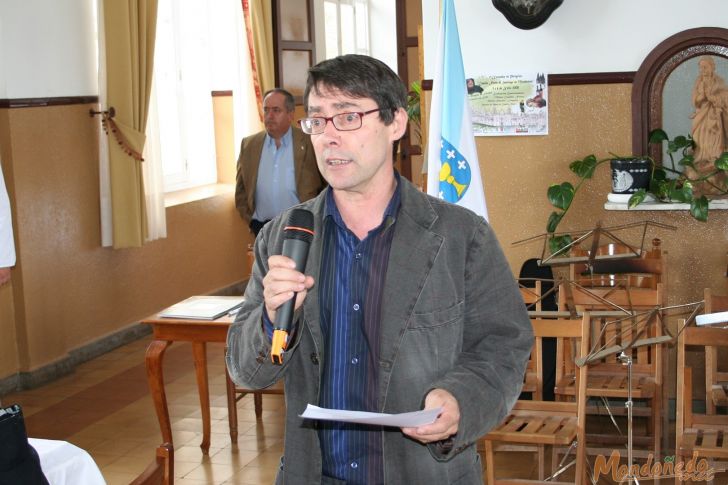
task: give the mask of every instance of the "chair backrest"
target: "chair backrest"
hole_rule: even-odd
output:
[[[693,411],[693,402],[695,398],[692,391],[692,384],[693,380],[692,371],[686,364],[686,356],[687,348],[701,352],[707,347],[717,347],[728,349],[728,330],[715,327],[684,327],[685,320],[678,321],[678,328],[684,328],[678,335],[677,352],[676,441],[677,441],[676,450],[681,449],[684,430],[700,428],[714,430],[718,428],[728,431],[728,415],[700,414]]]
[[[625,314],[631,311],[640,311],[650,309],[664,305],[665,293],[663,283],[658,283],[654,289],[642,288],[634,288],[623,285],[611,287],[586,287],[572,281],[573,282],[561,282],[559,290],[559,311],[580,311],[584,310],[595,311],[608,311],[621,312]]]
[[[570,279],[583,286],[596,287],[607,287],[620,285],[635,288],[650,288],[655,289],[658,283],[662,283],[666,287],[667,277],[666,252],[662,251],[660,239],[654,238],[650,249],[643,251],[633,249],[625,244],[611,243],[599,246],[596,251],[596,258],[592,263],[591,269],[584,263],[570,263]],[[589,251],[576,248],[571,251],[577,255],[588,255]],[[611,259],[603,257],[623,255],[623,258]],[[639,256],[628,257],[636,252],[640,252]]]
[[[575,402],[568,402],[540,401],[536,399],[529,401],[519,400],[512,410],[512,414],[538,415],[546,417],[551,416],[576,416],[577,420],[576,438],[577,442],[576,457],[576,477],[585,477],[586,449],[585,443],[586,437],[585,425],[586,421],[586,403],[587,399],[586,390],[588,366],[575,367],[576,391]],[[577,348],[571,355],[584,356],[588,350],[588,336],[589,315],[587,311],[582,318],[574,319],[551,319],[531,318],[534,335],[534,344],[532,354],[535,361],[536,375],[539,381],[539,385],[543,386],[543,368],[542,364],[543,340],[549,338],[555,338],[557,343],[557,353],[563,355],[563,348],[575,344]],[[576,483],[580,483],[581,479],[577,478]]]
[[[705,349],[705,379],[706,401],[706,414],[716,414],[716,401],[724,402],[725,392],[722,384],[728,383],[728,371],[724,368],[720,368],[718,364],[719,360],[718,346],[707,346]],[[708,314],[728,311],[728,296],[722,295],[715,295],[709,287],[704,290],[704,313]],[[722,352],[728,352],[727,349]]]
[[[174,450],[171,443],[164,443],[157,448],[155,459],[139,476],[130,483],[130,485],[172,485],[174,478]]]
[[[581,386],[579,380],[585,375],[585,369],[576,367],[573,359],[582,355],[589,349],[588,339],[584,340],[582,336],[589,333],[588,326],[590,319],[588,311],[582,317],[575,319],[562,318],[556,319],[531,318],[531,322],[534,333],[534,342],[532,356],[534,363],[535,373],[539,388],[543,387],[543,368],[542,361],[544,339],[552,338],[556,340],[557,363],[572,357],[569,367],[572,374],[576,377],[577,387]],[[557,367],[557,383],[559,378],[559,371]]]
[[[519,287],[521,295],[528,310],[533,310],[540,311],[542,310],[541,295],[542,295],[541,288],[541,281],[536,280],[530,283],[533,285],[529,287],[519,283]]]

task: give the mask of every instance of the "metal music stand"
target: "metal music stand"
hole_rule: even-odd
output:
[[[695,306],[685,325],[694,320],[697,314],[702,308],[702,302],[688,304],[663,307],[629,315],[608,322],[602,327],[600,338],[605,331],[607,325],[620,323],[624,321],[632,320],[630,328],[632,335],[627,341],[616,345],[616,335],[603,345],[599,347],[593,347],[588,355],[575,359],[575,364],[580,367],[599,361],[611,355],[617,355],[617,359],[627,367],[627,400],[625,404],[627,411],[627,428],[628,474],[623,481],[640,485],[633,473],[633,408],[632,385],[632,350],[640,347],[663,344],[676,341],[677,335],[672,334],[665,324],[664,315],[666,310]],[[654,323],[657,319],[662,330],[662,335],[651,337],[646,335],[649,327]]]

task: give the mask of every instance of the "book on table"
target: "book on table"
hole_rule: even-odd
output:
[[[244,301],[244,296],[193,296],[173,305],[159,313],[159,317],[172,318],[191,319],[214,320],[228,314],[234,314]]]

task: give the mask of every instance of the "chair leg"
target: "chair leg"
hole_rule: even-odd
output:
[[[255,413],[257,419],[261,418],[262,414],[262,394],[257,392],[253,392],[254,397],[254,401]]]
[[[496,481],[495,474],[494,451],[493,443],[489,440],[485,440],[486,464],[486,485],[495,485]]]
[[[542,481],[545,479],[545,449],[544,445],[537,445],[538,467],[538,479]]]
[[[237,421],[237,404],[235,392],[235,387],[226,368],[226,392],[228,411],[229,428],[231,440],[232,443],[236,444],[238,436]]]
[[[654,439],[654,463],[661,461],[661,444],[662,438],[661,433],[663,432],[661,424],[662,424],[662,398],[661,393],[656,392],[661,389],[657,388],[653,402],[653,407],[651,416]]]

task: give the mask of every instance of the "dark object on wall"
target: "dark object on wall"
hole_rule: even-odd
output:
[[[28,442],[22,411],[20,406],[16,404],[7,408],[0,408],[0,485],[48,485],[48,481],[43,474],[37,452]]]
[[[533,29],[543,24],[553,12],[557,8],[562,4],[563,0],[492,0],[494,5],[506,18],[511,24],[518,28],[526,30]]]

